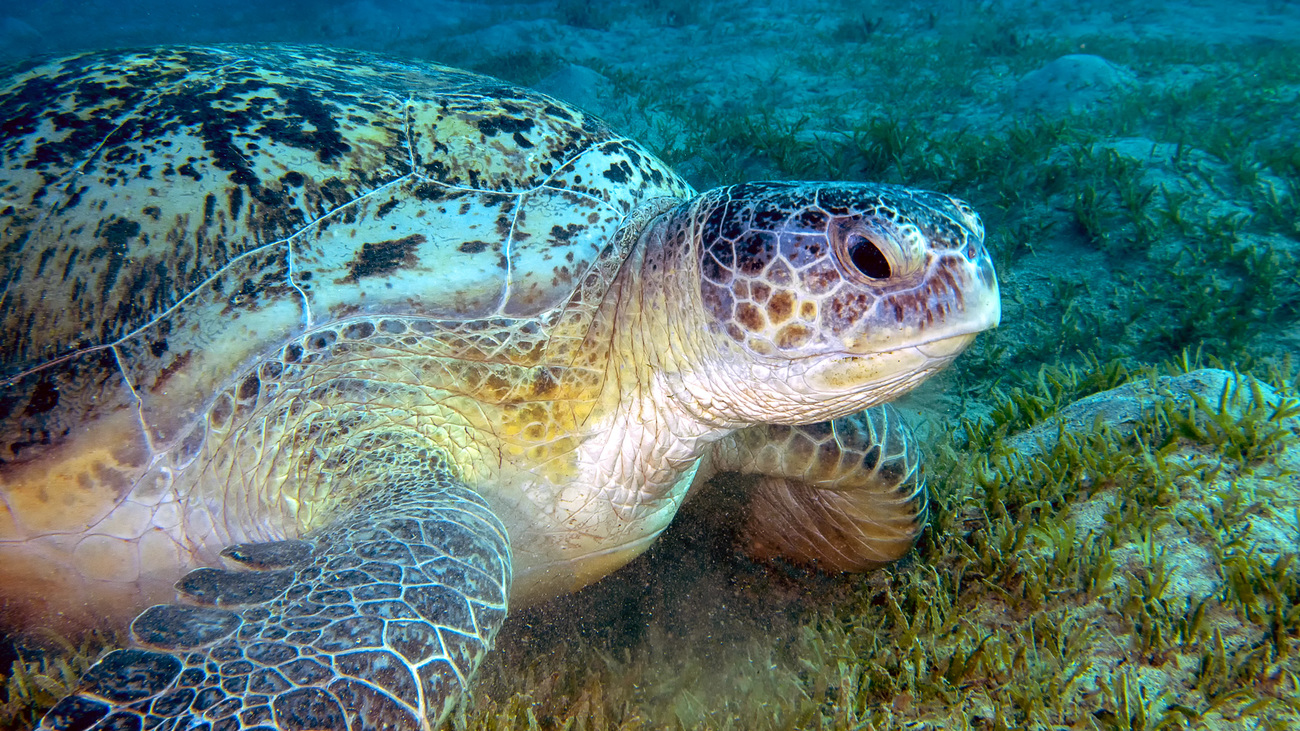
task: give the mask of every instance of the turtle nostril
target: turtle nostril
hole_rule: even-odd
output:
[[[867,237],[859,235],[852,235],[849,240],[847,249],[851,260],[855,267],[864,275],[872,279],[884,279],[889,277],[891,273],[891,266],[882,251]]]

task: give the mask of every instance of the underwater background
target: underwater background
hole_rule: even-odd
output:
[[[931,523],[913,554],[892,567],[861,576],[827,576],[741,558],[730,525],[746,485],[726,484],[688,505],[667,536],[634,564],[585,591],[512,616],[481,672],[477,694],[448,724],[454,729],[813,728],[838,729],[1283,729],[1300,727],[1300,363],[1300,1],[976,2],[685,1],[419,2],[394,0],[243,2],[8,0],[0,5],[0,62],[87,49],[168,43],[261,42],[319,43],[439,61],[528,85],[592,111],[659,154],[699,189],[761,178],[885,181],[939,190],[969,200],[984,218],[1003,293],[1003,325],[899,405],[926,441]],[[25,728],[115,637],[95,636],[0,647],[0,728]]]

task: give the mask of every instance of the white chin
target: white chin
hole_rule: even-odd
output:
[[[977,333],[958,335],[918,345],[916,349],[926,356],[935,359],[951,359],[965,350],[975,339]]]
[[[973,341],[975,334],[967,334],[884,352],[861,355],[849,355],[828,358],[808,370],[803,377],[810,388],[828,394],[858,394],[872,404],[891,399],[914,387],[927,377],[946,366]]]

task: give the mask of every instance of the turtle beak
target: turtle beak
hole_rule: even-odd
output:
[[[953,357],[970,344],[976,334],[996,327],[1000,322],[1001,309],[999,287],[987,252],[972,261],[958,255],[947,256],[914,288],[886,294],[878,306],[862,318],[842,340],[844,352],[854,355],[869,355],[889,352],[905,348],[917,348],[936,357]]]
[[[954,358],[968,347],[974,340],[976,332],[962,335],[957,335],[926,343],[916,346],[919,352],[928,358],[937,360]]]

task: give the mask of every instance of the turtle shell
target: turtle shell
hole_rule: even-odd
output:
[[[203,414],[215,393],[252,362],[295,337],[339,320],[386,313],[460,322],[483,319],[504,328],[553,323],[582,282],[600,281],[626,254],[627,241],[616,240],[621,222],[645,200],[691,196],[691,188],[645,150],[572,106],[493,79],[432,64],[315,48],[233,46],[104,52],[26,65],[0,84],[0,223],[0,463],[27,461],[56,447],[94,419],[120,418],[142,433],[134,453],[116,461],[142,463],[181,440]]]

